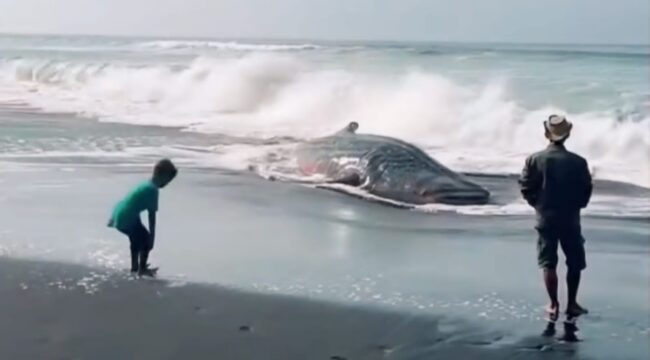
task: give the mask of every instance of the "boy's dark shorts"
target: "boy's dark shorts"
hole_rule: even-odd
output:
[[[586,258],[584,245],[585,241],[581,233],[581,226],[578,224],[564,224],[562,225],[548,224],[536,226],[539,235],[537,245],[538,264],[541,268],[548,269],[556,269],[558,262],[558,244],[560,245],[565,255],[567,268],[570,270],[579,271],[586,268]]]
[[[120,229],[119,231],[123,233],[129,237],[131,251],[137,252],[144,251],[150,251],[153,247],[153,243],[149,232],[139,220],[136,224],[127,229]]]

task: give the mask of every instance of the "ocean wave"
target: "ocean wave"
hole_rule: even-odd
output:
[[[519,172],[524,156],[546,146],[540,122],[551,113],[566,113],[560,106],[524,107],[509,90],[507,81],[496,80],[472,86],[462,85],[447,77],[428,71],[412,71],[400,74],[378,74],[338,69],[328,70],[314,67],[289,54],[275,53],[259,53],[241,57],[223,59],[199,58],[182,65],[151,64],[97,63],[28,59],[0,60],[0,101],[20,100],[49,111],[73,112],[102,120],[140,125],[178,126],[195,131],[253,138],[284,136],[307,138],[325,135],[354,120],[361,124],[360,131],[401,138],[415,143],[443,162],[460,171],[495,172]],[[622,115],[618,109],[593,112],[568,113],[576,127],[568,145],[588,159],[596,177],[635,183],[650,188],[650,115],[646,105],[634,108],[633,116]]]
[[[151,41],[143,42],[133,45],[137,48],[148,50],[168,50],[191,49],[212,49],[221,50],[244,51],[300,51],[321,49],[323,46],[312,44],[266,44],[244,43],[233,41],[214,41],[188,40],[184,41],[176,40],[160,40],[156,41]]]

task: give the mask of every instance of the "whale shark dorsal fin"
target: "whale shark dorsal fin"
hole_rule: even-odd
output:
[[[358,129],[359,125],[357,122],[351,122],[347,125],[341,130],[336,133],[340,134],[356,134],[356,130]]]

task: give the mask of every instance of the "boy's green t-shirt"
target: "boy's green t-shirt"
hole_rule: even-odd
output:
[[[115,207],[109,222],[109,226],[123,230],[127,230],[140,221],[140,213],[146,210],[150,212],[156,212],[158,208],[159,189],[150,179],[141,183],[128,193],[126,197],[121,200]]]

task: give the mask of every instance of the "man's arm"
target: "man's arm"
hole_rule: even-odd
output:
[[[538,199],[537,198],[539,191],[540,184],[541,184],[539,172],[538,172],[532,157],[527,158],[519,180],[520,188],[522,194],[524,198],[528,203],[530,205],[534,207],[536,204]]]
[[[582,182],[584,187],[584,191],[582,195],[581,204],[581,208],[586,208],[589,203],[591,197],[593,192],[593,181],[586,159],[583,164],[583,168],[582,173],[583,171]]]

